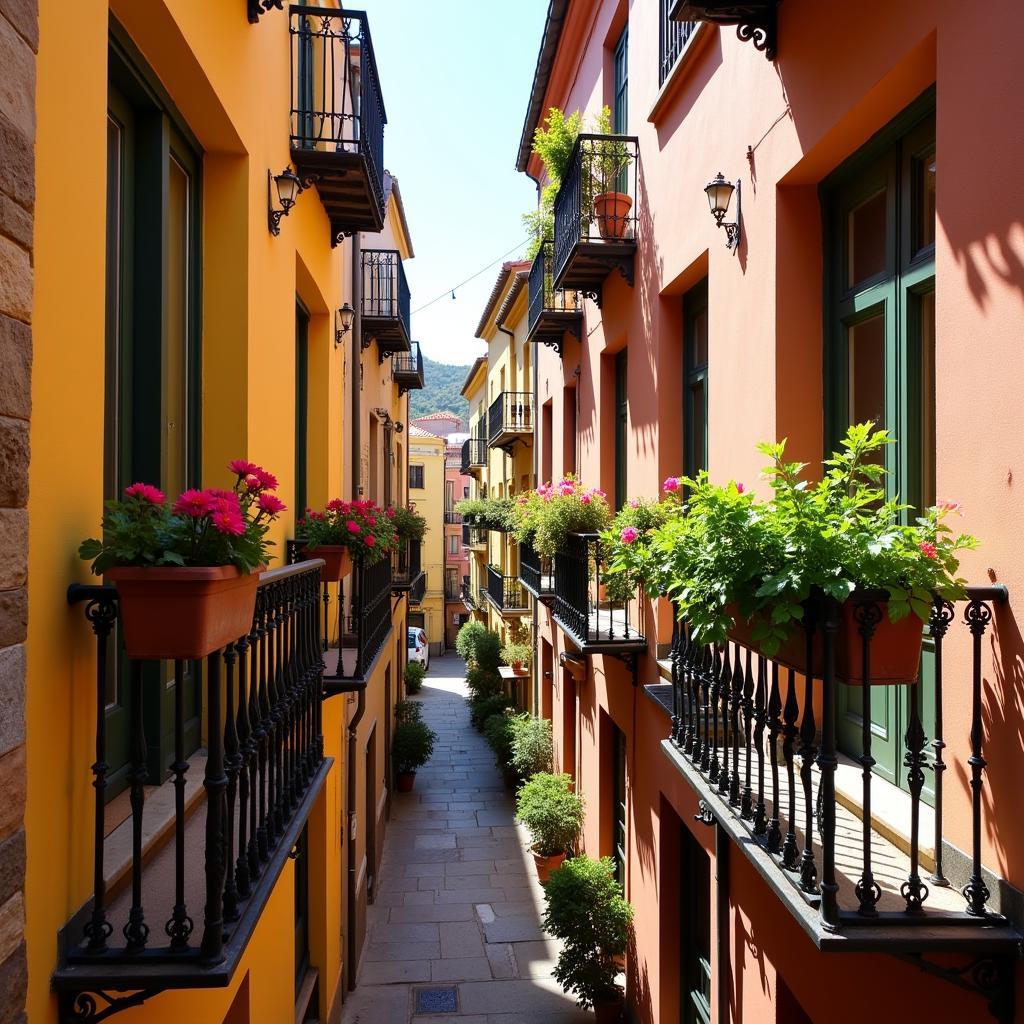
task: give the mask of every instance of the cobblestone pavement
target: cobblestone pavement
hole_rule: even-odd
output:
[[[367,936],[356,989],[345,1004],[343,1024],[570,1024],[593,1021],[593,1014],[579,1011],[551,975],[558,947],[540,929],[543,896],[528,849],[528,837],[514,822],[514,802],[494,764],[492,754],[482,737],[471,727],[465,698],[464,663],[454,655],[434,659],[421,695],[425,719],[438,735],[432,760],[417,774],[414,793],[394,795],[376,901],[369,909]]]

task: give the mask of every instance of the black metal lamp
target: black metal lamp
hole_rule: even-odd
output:
[[[304,186],[289,165],[280,174],[274,175],[268,171],[268,226],[271,233],[276,236],[280,233],[280,219],[289,214]],[[272,184],[280,207],[275,209],[271,188]]]
[[[346,301],[340,309],[336,310],[335,317],[335,346],[340,345],[344,337],[351,331],[354,317],[354,308]]]
[[[741,185],[739,179],[734,184],[726,179],[723,173],[719,172],[706,186],[704,190],[709,202],[710,209],[718,227],[726,229],[727,248],[731,250],[738,246],[740,238],[740,205]],[[728,211],[734,191],[737,199],[737,212],[735,221],[725,223],[724,219]]]

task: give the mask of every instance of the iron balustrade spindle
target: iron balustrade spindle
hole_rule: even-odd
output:
[[[517,392],[507,391],[501,393],[490,405],[488,413],[488,433],[489,443],[493,446],[509,434],[519,434],[532,432],[534,423],[533,392]]]
[[[362,269],[362,284],[361,313],[364,318],[398,321],[404,326],[407,335],[410,328],[411,295],[400,254],[397,250],[363,249],[361,253]]]
[[[698,26],[695,22],[678,21],[667,17],[671,0],[659,0],[659,85],[663,85],[679,57],[689,42]]]

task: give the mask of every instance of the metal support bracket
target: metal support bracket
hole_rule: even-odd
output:
[[[546,347],[553,348],[561,359],[563,352],[563,343],[561,338],[549,337],[539,337],[536,340]]]
[[[694,816],[694,820],[706,826],[714,826],[716,823],[716,819],[710,806],[703,800],[698,800],[698,813]]]
[[[247,15],[249,23],[253,24],[257,24],[261,16],[273,9],[283,10],[283,0],[247,0]]]
[[[632,678],[632,686],[637,687],[639,679],[638,675],[639,667],[639,661],[637,652],[633,651],[606,652],[606,655],[620,661],[629,668]]]
[[[159,988],[148,988],[128,993],[116,993],[101,989],[77,992],[59,991],[58,996],[58,1017],[60,1024],[97,1024],[121,1011],[138,1006],[163,990]]]
[[[1013,1024],[1015,1016],[1015,966],[1019,959],[1009,955],[988,954],[976,956],[959,966],[940,964],[926,958],[925,954],[897,953],[892,955],[935,977],[943,979],[967,991],[974,992],[986,999],[989,1015],[1000,1024]]]

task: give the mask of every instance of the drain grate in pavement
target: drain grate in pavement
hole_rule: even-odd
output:
[[[445,987],[443,988],[420,988],[415,990],[415,1014],[421,1014],[452,1012],[457,1012],[457,993],[455,987]]]

